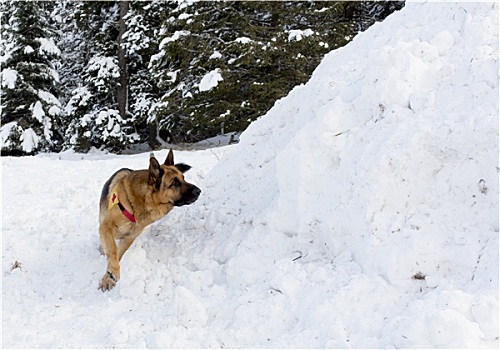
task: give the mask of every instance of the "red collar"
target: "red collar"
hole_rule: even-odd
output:
[[[110,196],[108,206],[108,210],[110,210],[113,206],[118,205],[124,216],[125,215],[131,222],[135,223],[136,221],[135,217],[128,211],[125,208],[120,202],[118,198],[117,191],[118,184],[113,189]]]
[[[118,205],[124,216],[125,215],[131,222],[135,223],[136,221],[135,217],[129,212],[128,212],[120,202],[118,202]]]

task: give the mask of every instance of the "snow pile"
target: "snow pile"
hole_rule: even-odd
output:
[[[285,346],[342,347],[468,347],[498,345],[498,7],[491,4],[414,4],[358,36],[351,44],[326,56],[307,85],[297,88],[243,134],[238,149],[209,175],[202,203],[178,220],[189,220],[192,230],[165,222],[165,232],[190,237],[195,248],[183,254],[193,279],[195,275],[208,276],[197,303],[208,306],[215,324],[225,331],[224,343],[228,346],[259,347]],[[189,289],[199,286],[186,277],[180,284]],[[221,304],[215,303],[211,294],[222,289]]]
[[[104,270],[105,260],[98,257],[97,204],[102,183],[119,167],[146,168],[148,154],[129,156],[78,155],[43,156],[3,160],[3,347],[40,347],[215,348],[226,347],[401,348],[498,347],[498,5],[489,3],[412,3],[354,39],[349,45],[326,56],[307,84],[296,88],[243,134],[239,145],[204,151],[176,153],[176,159],[194,166],[185,176],[204,191],[196,204],[177,209],[144,232],[122,259],[122,278],[115,289],[104,295],[96,288]]]

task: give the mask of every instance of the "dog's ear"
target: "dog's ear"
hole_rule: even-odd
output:
[[[175,165],[174,164],[174,157],[172,148],[171,148],[164,163],[164,165],[171,166]]]
[[[184,173],[191,169],[191,166],[188,165],[183,163],[178,163],[180,164],[175,164],[175,167],[180,171],[183,173]]]
[[[159,163],[154,156],[150,157],[149,173],[148,184],[152,186],[156,184],[158,180],[162,180],[160,178],[160,165]]]

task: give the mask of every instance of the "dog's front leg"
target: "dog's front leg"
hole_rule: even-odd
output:
[[[137,236],[130,234],[119,240],[118,249],[118,259],[120,262],[124,254],[129,248],[134,241]]]
[[[112,289],[116,284],[120,278],[120,269],[118,255],[118,251],[116,243],[114,238],[114,234],[113,227],[102,222],[99,229],[100,234],[101,246],[103,247],[107,260],[107,270],[102,279],[99,285],[99,289],[103,291],[107,291]]]

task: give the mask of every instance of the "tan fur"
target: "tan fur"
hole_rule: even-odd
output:
[[[185,181],[181,170],[186,171],[190,167],[183,164],[174,165],[172,149],[169,153],[164,164],[160,165],[155,158],[151,156],[149,170],[142,170],[134,171],[127,169],[123,169],[114,174],[110,180],[106,183],[100,203],[99,229],[101,244],[101,248],[107,259],[107,269],[99,285],[99,289],[103,291],[112,289],[120,278],[120,261],[126,251],[141,233],[145,227],[165,216],[174,207],[193,203],[198,197],[201,191],[195,186]],[[108,209],[111,194],[113,189],[118,196],[119,201],[127,211],[133,215],[137,222],[132,222],[122,212],[117,204]]]

